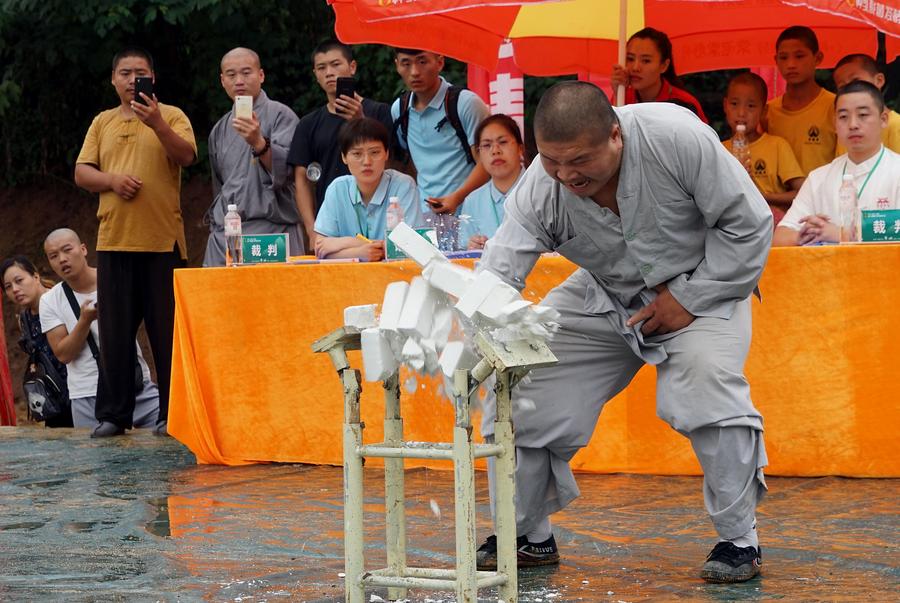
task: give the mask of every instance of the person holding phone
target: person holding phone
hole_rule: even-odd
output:
[[[303,250],[303,241],[300,228],[300,213],[294,199],[294,185],[291,168],[287,163],[288,148],[299,119],[291,108],[270,99],[262,88],[265,77],[258,54],[251,49],[238,47],[226,52],[221,61],[220,82],[227,95],[236,105],[215,124],[210,134],[208,145],[214,200],[207,214],[210,231],[203,266],[225,266],[224,217],[230,204],[236,205],[242,219],[242,233],[247,234],[273,234],[288,233],[290,250]]]
[[[119,435],[132,426],[135,401],[135,335],[143,320],[154,355],[160,390],[158,434],[166,434],[174,316],[173,270],[186,264],[187,252],[180,202],[181,170],[196,160],[196,144],[191,123],[180,108],[159,102],[156,93],[149,95],[136,89],[136,78],[147,77],[156,82],[152,56],[144,49],[130,48],[116,53],[112,63],[111,83],[119,97],[119,105],[95,116],[76,161],[74,180],[79,187],[100,196],[98,216],[100,222],[97,245],[98,301],[105,310],[98,315],[100,353],[105,385],[96,401],[96,418],[101,422],[92,436],[105,437]]]
[[[314,74],[319,85],[325,93],[327,101],[325,105],[303,116],[296,128],[290,147],[287,161],[294,169],[294,176],[296,200],[307,238],[307,248],[311,251],[315,249],[316,234],[314,230],[315,219],[324,201],[326,190],[334,179],[350,173],[346,164],[342,161],[339,147],[336,143],[338,132],[343,124],[354,119],[365,117],[377,119],[390,131],[393,127],[388,105],[361,96],[353,79],[357,69],[351,47],[336,40],[326,40],[317,45],[311,55]]]

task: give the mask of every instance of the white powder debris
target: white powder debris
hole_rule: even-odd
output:
[[[441,510],[438,504],[434,499],[430,499],[430,502],[429,502],[431,510],[434,516],[439,520],[441,519]]]

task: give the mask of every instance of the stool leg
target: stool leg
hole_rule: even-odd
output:
[[[511,407],[510,374],[505,371],[498,371],[496,381],[496,419],[494,427],[495,443],[503,446],[503,454],[494,460],[494,481],[496,490],[495,503],[495,517],[497,541],[497,572],[507,575],[507,582],[499,588],[499,598],[507,603],[515,603],[517,599],[517,575],[515,497],[515,453]]]
[[[456,415],[453,448],[455,479],[455,520],[457,565],[456,576],[456,589],[457,601],[461,603],[475,603],[477,598],[476,562],[475,555],[475,520],[474,449],[470,416],[471,400],[468,394],[469,388],[469,372],[464,370],[457,370],[455,374],[455,390],[460,393],[455,397]]]
[[[350,603],[364,603],[365,589],[360,579],[364,571],[363,480],[363,458],[356,452],[363,443],[363,426],[360,420],[360,372],[348,369],[342,372],[345,403],[345,420],[343,428],[344,496],[345,596],[345,602]]]
[[[388,567],[395,576],[403,576],[406,569],[405,495],[404,488],[404,459],[386,458],[385,462],[385,496],[387,536],[386,549]],[[385,416],[384,427],[385,443],[389,446],[400,446],[403,440],[403,423],[401,415],[399,373],[395,373],[384,382]],[[388,600],[398,600],[406,598],[407,588],[391,587],[388,591]]]

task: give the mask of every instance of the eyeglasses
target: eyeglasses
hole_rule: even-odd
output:
[[[506,138],[500,138],[500,139],[489,141],[484,141],[480,143],[477,147],[478,151],[482,153],[487,153],[491,151],[495,145],[499,147],[502,151],[511,145],[513,140]]]
[[[385,156],[385,151],[382,149],[375,149],[367,151],[354,150],[347,153],[347,158],[351,161],[357,163],[361,163],[367,158],[377,162]]]

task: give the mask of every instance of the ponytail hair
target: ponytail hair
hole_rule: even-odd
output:
[[[668,69],[661,76],[669,82],[678,87],[682,87],[681,81],[678,77],[676,72],[672,50],[672,44],[666,33],[651,27],[647,27],[636,32],[629,38],[629,42],[635,38],[642,39],[647,39],[653,42],[661,56],[661,61],[669,61]]]

